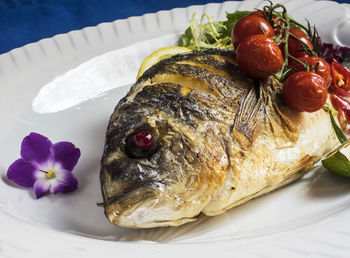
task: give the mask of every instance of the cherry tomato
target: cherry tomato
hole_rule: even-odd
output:
[[[250,15],[252,15],[260,17],[265,19],[265,17],[262,11],[258,10],[256,11],[254,11],[249,14]]]
[[[282,91],[282,96],[287,106],[299,112],[314,112],[322,108],[326,102],[328,93],[327,92],[327,85],[324,79],[319,75],[312,72],[302,71],[291,75],[284,83]]]
[[[242,18],[237,22],[232,31],[232,40],[233,46],[237,49],[238,44],[243,40],[248,37],[252,35],[262,34],[264,33],[260,30],[262,29],[267,37],[273,37],[274,33],[273,29],[267,21],[263,18],[259,17],[255,15],[249,15]]]
[[[275,41],[266,36],[262,35],[252,35],[241,42],[238,46],[236,53],[236,59],[240,69],[246,73],[250,76],[254,78],[260,79],[267,78],[271,73],[275,73],[282,67],[283,61],[283,56],[281,51]]]
[[[272,19],[274,22],[273,31],[274,29],[274,34],[277,35],[281,33],[281,28],[280,28],[282,24],[281,20],[276,20],[277,16],[276,15],[272,15]],[[264,13],[262,11],[258,10],[256,11],[255,11],[249,14],[250,15],[254,15],[262,18],[266,20],[265,17]]]
[[[332,82],[333,90],[344,89],[342,90],[349,91],[350,89],[350,76],[348,71],[341,65],[337,62],[332,62],[331,67]]]
[[[282,28],[281,29],[283,23],[282,22],[281,20],[274,20],[278,17],[274,16],[276,17],[272,17],[274,21],[274,27],[273,25],[275,35],[279,35],[279,34],[283,33],[284,29],[283,31]]]
[[[288,50],[289,54],[297,58],[301,57],[305,57],[309,55],[303,50],[302,42],[301,44],[297,39],[296,39],[291,36],[289,36],[288,41]],[[312,49],[313,49],[313,46],[307,35],[302,31],[298,29],[294,28],[291,28],[289,31],[290,33],[299,38],[299,40],[300,40],[306,44]]]
[[[304,63],[311,66],[310,70],[315,69],[316,65],[317,64],[318,64],[316,73],[323,77],[326,82],[327,86],[329,86],[332,80],[331,76],[330,67],[327,61],[326,61],[322,58],[315,56],[308,57],[302,57],[297,59]],[[290,62],[290,67],[293,67],[293,70],[290,71],[294,73],[298,71],[304,71],[304,70],[303,66],[295,61]]]

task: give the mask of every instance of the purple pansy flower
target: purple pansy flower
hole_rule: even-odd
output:
[[[39,198],[49,192],[55,194],[60,192],[64,193],[76,190],[78,183],[76,177],[71,172],[77,163],[80,156],[80,150],[71,143],[69,142],[59,142],[54,144],[46,137],[36,133],[31,133],[23,139],[21,146],[21,157],[13,163],[10,166],[7,172],[7,178],[24,187],[33,187],[36,197]]]

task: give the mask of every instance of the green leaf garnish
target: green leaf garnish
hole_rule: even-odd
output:
[[[181,37],[179,41],[179,45],[194,50],[210,48],[233,48],[231,40],[231,36],[232,30],[235,24],[242,18],[250,14],[252,11],[237,11],[233,13],[226,12],[226,21],[212,21],[208,14],[203,14],[199,23],[195,13],[190,20],[190,25]],[[302,28],[297,24],[291,22],[291,27]],[[274,14],[281,16],[282,14],[278,12],[274,12]],[[202,23],[206,17],[207,23]]]
[[[330,117],[332,125],[335,131],[337,137],[341,144],[342,143],[343,143],[347,141],[347,138],[340,127],[337,124],[331,112],[329,112]]]
[[[190,27],[186,29],[185,33],[180,37],[179,45],[194,50],[198,49],[215,48],[233,48],[231,40],[231,35],[232,29],[239,19],[246,16],[251,12],[247,11],[237,11],[234,13],[226,13],[227,19],[226,21],[213,22],[207,14],[203,14],[199,23],[195,14],[194,13],[190,21]],[[206,17],[208,23],[202,23]]]
[[[337,113],[326,103],[323,108],[327,112],[328,112],[330,117],[331,123],[338,139],[342,145],[339,146],[333,151],[326,156],[322,161],[322,165],[326,168],[332,172],[345,177],[350,177],[350,163],[349,159],[350,155],[350,139],[348,140],[346,136],[342,130],[338,125],[333,116]]]
[[[342,176],[349,177],[350,177],[350,163],[349,159],[350,149],[350,140],[347,140],[339,146],[337,147],[338,148],[326,156],[327,157],[322,160],[322,165],[326,168],[332,172]]]

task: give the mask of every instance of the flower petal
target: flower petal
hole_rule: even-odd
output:
[[[41,164],[49,159],[50,155],[51,154],[50,149],[52,145],[51,141],[47,138],[46,137],[36,133],[29,133],[31,134],[27,136],[23,139],[21,147],[21,154],[22,158],[26,161],[35,161],[39,164]]]
[[[62,168],[67,170],[72,171],[75,166],[77,163],[80,157],[80,150],[73,145],[72,143],[68,142],[59,142],[57,143],[56,143],[52,146],[54,163],[55,162],[56,162],[60,163]]]
[[[42,197],[44,195],[50,190],[51,184],[49,180],[45,179],[40,179],[36,181],[35,182],[33,188],[34,191],[37,198],[38,199]]]
[[[7,178],[11,180],[17,184],[24,187],[33,187],[33,185],[36,179],[35,174],[35,172],[39,170],[31,163],[30,162],[26,162],[23,158],[20,158],[10,165],[7,172]]]
[[[78,183],[78,182],[76,178],[72,173],[67,170],[59,170],[61,171],[56,171],[56,178],[51,180],[53,181],[51,189],[50,188],[51,193],[56,194],[59,192],[60,192],[64,193],[71,192],[77,189]]]

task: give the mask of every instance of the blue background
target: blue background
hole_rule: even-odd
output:
[[[29,43],[37,41],[43,38],[51,37],[57,34],[71,31],[81,29],[87,26],[94,26],[102,22],[108,22],[132,16],[138,16],[147,13],[156,12],[160,10],[168,10],[177,7],[185,7],[191,5],[199,5],[214,2],[218,3],[224,1],[216,0],[117,0],[0,0],[0,54]],[[350,0],[338,0],[337,2],[349,4]]]

